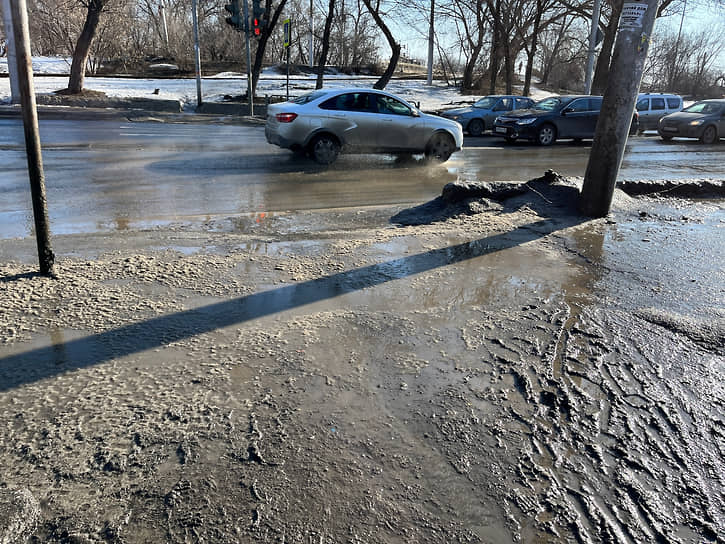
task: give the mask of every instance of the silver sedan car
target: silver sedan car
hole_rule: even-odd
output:
[[[317,90],[289,101],[268,106],[265,133],[268,142],[284,148],[307,153],[318,163],[327,164],[334,162],[340,152],[409,154],[424,153],[428,159],[444,162],[463,145],[462,126],[456,122],[433,115],[422,113],[419,109],[400,98],[386,92],[372,89],[350,88],[352,89]]]

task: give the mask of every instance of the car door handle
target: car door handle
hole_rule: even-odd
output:
[[[346,118],[347,116],[346,114],[342,113],[335,113],[331,115],[331,117],[336,118]]]

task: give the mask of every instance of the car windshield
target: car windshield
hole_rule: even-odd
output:
[[[706,114],[717,113],[721,110],[722,106],[718,104],[706,102],[698,102],[682,110],[682,111],[690,113],[697,113]]]
[[[534,109],[538,110],[547,111],[552,111],[558,108],[562,104],[562,100],[558,98],[554,97],[549,97],[538,102],[534,105]]]
[[[478,108],[487,109],[491,109],[497,102],[498,98],[494,97],[484,97],[474,103],[474,107]]]
[[[296,104],[306,104],[328,93],[328,91],[321,90],[317,90],[312,92],[304,94],[298,97],[291,100],[290,101]]]

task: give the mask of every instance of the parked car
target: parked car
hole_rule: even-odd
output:
[[[725,99],[712,99],[696,102],[679,112],[668,115],[659,120],[658,133],[663,140],[670,140],[674,137],[680,137],[697,138],[704,143],[712,144],[725,136]]]
[[[536,103],[528,97],[507,95],[490,95],[476,101],[472,106],[447,110],[442,112],[441,116],[457,121],[462,125],[465,132],[472,136],[480,136],[486,130],[491,130],[496,117],[508,111],[531,108]]]
[[[355,153],[379,152],[383,153],[404,154],[424,153],[427,158],[442,162],[447,160],[453,152],[461,149],[463,142],[462,126],[455,121],[424,113],[404,100],[387,92],[370,89],[353,88],[349,89],[318,90],[301,96],[291,101],[268,106],[265,133],[268,142],[281,147],[308,153],[317,163],[328,164],[334,162],[340,152]]]
[[[585,139],[593,139],[602,103],[602,96],[580,95],[566,95],[546,98],[536,103],[533,108],[525,110],[518,110],[498,117],[494,122],[493,135],[504,137],[507,142],[513,142],[520,138],[526,139],[544,146],[553,144],[557,139],[571,139],[578,141]],[[638,114],[634,112],[630,130],[630,134],[636,132],[638,125]]]
[[[646,130],[656,130],[660,119],[665,115],[682,110],[683,106],[683,100],[681,96],[673,94],[648,94],[640,93],[638,97],[635,107],[639,115],[639,129],[640,133]]]

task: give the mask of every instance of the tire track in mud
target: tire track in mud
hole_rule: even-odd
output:
[[[536,478],[522,477],[521,488],[508,499],[517,506],[522,501],[516,496],[545,479],[546,494],[534,502],[557,515],[548,525],[537,523],[537,529],[554,536],[571,531],[580,541],[639,542],[683,542],[694,539],[714,542],[723,523],[722,471],[722,436],[716,450],[703,451],[699,445],[711,442],[722,422],[721,387],[722,369],[704,372],[714,355],[699,351],[670,338],[668,342],[656,342],[662,331],[642,323],[634,323],[629,315],[600,311],[586,311],[577,326],[562,332],[565,338],[560,379],[532,380],[523,393],[528,398],[539,396],[539,408],[529,425],[531,437],[537,446],[533,462],[540,468],[553,466],[558,477],[547,477],[546,472],[529,468],[520,472],[536,474]],[[697,394],[710,389],[710,394],[696,399]],[[526,517],[532,513],[519,509]]]
[[[585,306],[576,301],[535,301],[507,314],[480,309],[461,331],[461,349],[454,358],[429,354],[429,366],[409,380],[408,388],[423,397],[415,402],[390,390],[385,402],[401,420],[418,416],[417,423],[455,470],[482,491],[476,497],[488,503],[500,497],[512,540],[603,542],[716,542],[725,522],[723,492],[723,375],[722,358],[628,313]]]

